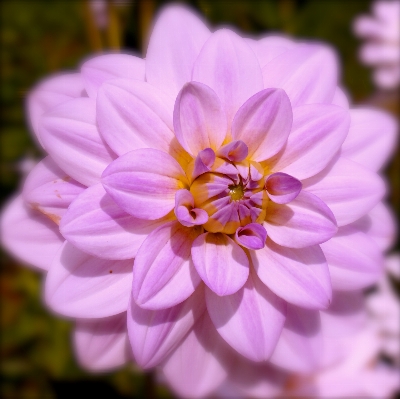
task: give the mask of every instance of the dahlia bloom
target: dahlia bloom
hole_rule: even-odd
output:
[[[386,188],[378,173],[394,146],[396,122],[384,112],[370,109],[351,109],[338,84],[338,63],[332,50],[323,44],[299,43],[276,36],[259,40],[245,39],[227,28],[212,33],[196,15],[182,7],[170,6],[161,13],[152,32],[145,60],[128,54],[105,54],[84,62],[79,73],[56,76],[40,84],[29,96],[28,113],[33,131],[48,156],[35,167],[24,184],[23,192],[6,207],[1,222],[4,246],[20,259],[47,272],[44,293],[46,303],[56,313],[78,320],[74,340],[80,363],[93,370],[104,370],[134,359],[143,369],[161,365],[166,378],[179,395],[203,397],[224,382],[236,358],[265,365],[266,361],[289,370],[310,370],[317,366],[322,342],[321,313],[330,306],[334,292],[359,290],[376,282],[382,269],[382,249],[392,238],[392,218],[381,201]]]
[[[367,65],[374,66],[376,69],[373,76],[376,85],[385,89],[389,89],[398,87],[400,83],[400,0],[380,0],[374,2],[372,8],[372,16],[359,16],[354,22],[354,30],[356,35],[367,40],[367,43],[361,48],[360,55],[361,60]]]

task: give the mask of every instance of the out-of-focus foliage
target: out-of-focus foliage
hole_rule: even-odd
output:
[[[137,0],[118,7],[110,7],[112,24],[106,32],[99,32],[88,12],[88,3],[82,0],[2,0],[0,20],[1,88],[0,104],[1,114],[0,149],[1,199],[7,198],[20,184],[19,164],[25,156],[42,158],[41,152],[30,135],[25,117],[24,102],[27,91],[38,81],[51,73],[76,68],[81,60],[93,52],[118,47],[136,51],[140,50],[154,14],[165,1],[149,0]],[[50,315],[43,305],[41,295],[41,277],[35,272],[21,266],[2,253],[0,290],[1,300],[1,393],[3,398],[68,398],[88,392],[94,397],[121,398],[166,398],[171,397],[166,389],[154,384],[151,374],[142,374],[130,366],[113,373],[95,376],[84,372],[76,365],[70,344],[71,322]],[[393,101],[372,96],[373,90],[369,70],[360,64],[357,58],[359,42],[352,34],[351,23],[355,16],[369,10],[370,0],[193,0],[184,2],[197,9],[213,25],[230,25],[253,36],[268,32],[279,32],[307,39],[326,41],[336,47],[342,62],[344,84],[354,101],[375,103],[394,110]],[[396,207],[400,205],[399,160],[398,156],[388,169],[388,175],[392,185],[392,202]]]

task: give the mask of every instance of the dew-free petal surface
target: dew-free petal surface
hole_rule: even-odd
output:
[[[280,246],[274,243],[270,240],[267,240],[267,244],[263,249],[256,251],[250,251],[252,262],[255,269],[262,282],[268,286],[276,295],[295,305],[312,309],[325,309],[329,306],[332,296],[332,291],[328,265],[320,246],[311,246],[299,249],[292,249]]]
[[[77,249],[66,241],[54,258],[49,272],[45,281],[45,290],[44,294],[47,305],[56,312],[64,316],[78,318],[100,318],[114,315],[126,311],[131,289],[133,260],[105,260],[91,256]]]
[[[209,289],[206,289],[206,299],[208,312],[215,327],[219,333],[235,350],[248,359],[255,361],[266,361],[272,353],[278,340],[285,321],[286,307],[286,303],[269,290],[259,279],[254,272],[250,274],[245,286],[234,294],[221,297],[217,295]]]

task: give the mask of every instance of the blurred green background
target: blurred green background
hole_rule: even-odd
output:
[[[21,161],[25,159],[40,159],[43,155],[30,136],[25,116],[24,102],[26,94],[35,83],[52,73],[76,68],[82,59],[95,52],[119,48],[142,52],[153,15],[166,2],[157,0],[117,1],[106,2],[108,23],[106,28],[99,27],[87,1],[55,0],[2,0],[1,5],[1,116],[0,151],[1,202],[20,187]],[[81,370],[74,360],[70,344],[71,322],[49,315],[41,300],[42,276],[18,264],[3,252],[0,284],[1,302],[1,394],[3,398],[66,398],[88,392],[94,397],[121,398],[171,398],[166,388],[154,383],[154,377],[151,373],[142,374],[132,367],[127,367],[110,374],[92,375]],[[337,49],[342,61],[342,77],[345,87],[355,103],[367,103],[398,112],[398,93],[378,93],[371,83],[371,71],[359,63],[356,53],[361,42],[352,35],[351,23],[357,14],[369,12],[371,2],[367,0],[190,0],[182,2],[189,4],[207,19],[211,26],[230,25],[250,34],[281,32],[300,38],[326,41]],[[400,162],[398,153],[385,172],[392,186],[389,199],[399,216],[400,196],[399,180]]]

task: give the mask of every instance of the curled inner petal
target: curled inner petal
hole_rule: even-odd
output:
[[[268,193],[270,199],[274,202],[280,204],[285,204],[290,202],[296,198],[300,192],[302,188],[302,183],[295,178],[285,173],[278,172],[269,176],[266,181],[265,186]]]
[[[195,225],[202,225],[208,221],[208,216],[207,212],[202,209],[194,208],[194,200],[192,194],[188,190],[182,189],[176,192],[175,199],[175,214],[179,222],[183,225],[187,227],[191,227]]]
[[[255,223],[250,223],[244,227],[240,227],[236,230],[235,237],[236,242],[245,247],[254,250],[261,249],[264,247],[267,236],[267,232],[263,226],[259,224]]]
[[[235,140],[225,145],[219,149],[218,154],[218,155],[231,161],[238,162],[242,161],[247,157],[248,153],[248,148],[246,144],[242,141],[240,140]]]

